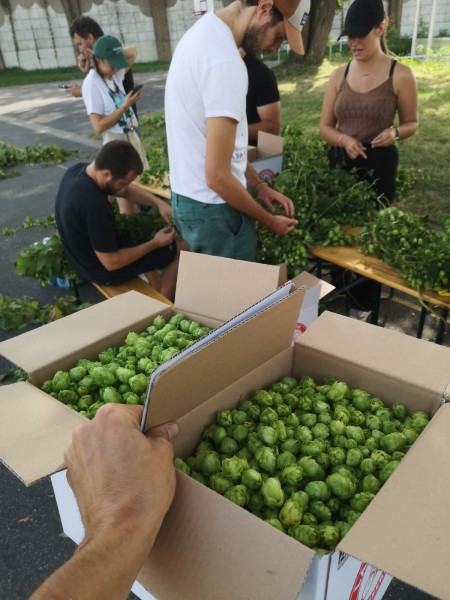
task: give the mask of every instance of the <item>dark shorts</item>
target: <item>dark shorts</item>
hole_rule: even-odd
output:
[[[230,206],[226,203],[214,204],[206,204],[172,192],[171,201],[174,221],[179,232],[188,245],[191,252],[200,253],[247,261],[255,261],[257,240],[255,224],[253,219]]]
[[[163,269],[171,263],[175,258],[177,254],[177,247],[175,242],[170,245],[160,248],[151,252],[135,262],[120,269],[113,271],[105,271],[103,275],[98,275],[94,278],[91,278],[92,281],[100,285],[115,285],[129,280],[139,275],[144,273]]]

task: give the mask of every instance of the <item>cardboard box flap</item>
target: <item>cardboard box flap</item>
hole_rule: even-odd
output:
[[[305,290],[294,289],[287,297],[255,314],[256,307],[246,310],[238,320],[244,315],[254,314],[222,335],[221,330],[229,327],[231,323],[226,324],[191,347],[181,352],[170,361],[162,365],[152,373],[147,394],[147,401],[144,408],[143,425],[145,430],[160,423],[177,419],[197,406],[237,379],[289,346]],[[294,287],[288,282],[286,286]]]
[[[261,546],[261,520],[208,488],[182,474],[177,473],[177,491],[174,501],[159,533],[153,550],[137,578],[157,598],[182,598],[186,600],[197,600],[210,598],[216,600],[271,600],[278,598],[294,600],[314,556],[314,552],[269,525],[264,525],[264,542]]]
[[[83,357],[87,359],[90,348],[94,346],[99,350],[107,348],[112,337],[110,324],[121,323],[120,330],[114,329],[114,339],[124,338],[131,329],[142,327],[150,321],[149,315],[167,311],[168,305],[134,291],[131,291],[107,300],[109,310],[105,310],[104,301],[100,303],[38,328],[0,343],[0,353],[29,373],[31,383],[39,383],[55,373],[54,363],[58,363],[63,370],[74,365],[74,356],[79,356],[80,350],[84,350]]]
[[[55,399],[36,388],[27,382],[21,382],[0,387],[0,422],[8,425],[2,428],[2,435],[0,439],[0,460],[10,469],[27,485],[30,484],[64,467],[64,451],[70,444],[73,429],[86,419]]]
[[[367,390],[388,402],[402,402],[406,400],[412,409],[423,409],[432,414],[436,411],[442,401],[450,376],[450,349],[408,336],[399,332],[379,327],[325,311],[297,341],[298,360],[303,372],[307,373],[313,377],[319,377],[323,369],[323,362],[327,362],[329,376],[338,376],[352,386]]]
[[[279,136],[265,132],[260,131],[258,132],[257,147],[258,153],[262,156],[270,156],[283,153],[283,138]]]
[[[285,272],[283,266],[274,266],[188,252],[182,251],[180,257],[175,302],[176,312],[186,312],[197,315],[200,321],[203,315],[221,322],[227,321],[275,290],[284,282],[283,277]]]
[[[319,299],[321,299],[335,289],[335,286],[323,280],[318,278],[311,274],[307,272],[303,272],[291,279],[292,283],[298,287],[307,286],[308,289],[314,288],[316,286],[320,286]]]
[[[340,544],[340,549],[438,598],[449,598],[450,532],[449,503],[450,491],[450,446],[449,442],[450,420],[450,406],[443,405],[400,464],[392,476]]]

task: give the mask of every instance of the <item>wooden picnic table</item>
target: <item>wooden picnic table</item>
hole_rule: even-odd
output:
[[[421,304],[421,309],[417,333],[417,337],[421,337],[426,316],[431,308],[435,308],[441,311],[436,339],[436,343],[442,343],[443,336],[450,307],[450,297],[444,297],[431,290],[421,291],[409,287],[405,280],[400,277],[397,271],[375,256],[363,254],[356,247],[346,246],[329,247],[315,246],[310,249],[310,254],[316,261],[317,274],[320,278],[324,263],[336,265],[364,277],[378,282],[383,285],[415,298],[426,305]],[[379,308],[379,297],[378,304],[375,309],[372,322],[377,323]]]

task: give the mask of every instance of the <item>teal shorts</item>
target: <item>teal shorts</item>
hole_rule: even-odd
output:
[[[254,220],[226,203],[216,204],[208,204],[199,202],[172,192],[171,201],[174,222],[179,232],[188,245],[192,252],[200,253],[248,261],[255,261],[257,240],[255,224]]]

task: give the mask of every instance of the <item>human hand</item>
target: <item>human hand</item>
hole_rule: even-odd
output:
[[[133,91],[130,91],[125,97],[123,104],[126,108],[130,108],[133,105],[139,100],[142,93],[142,89],[140,89],[135,93],[133,95]]]
[[[296,226],[298,224],[298,220],[281,215],[273,215],[267,225],[268,229],[275,233],[279,235],[286,235],[292,231]]]
[[[373,139],[370,143],[372,148],[383,147],[388,147],[395,144],[397,132],[395,127],[391,127],[384,130]]]
[[[167,423],[156,428],[144,435],[139,426],[143,407],[112,404],[106,404],[97,413],[94,419],[79,426],[74,431],[71,445],[65,453],[68,481],[75,494],[86,531],[85,542],[111,532],[120,537],[120,532],[135,545],[141,545],[143,556],[150,550],[165,515],[172,501],[175,489],[175,471],[173,465],[173,450],[171,442],[178,434],[178,426],[174,423]]]
[[[82,72],[86,75],[89,72],[91,65],[92,50],[86,48],[86,50],[78,55],[77,62],[78,66]]]
[[[365,152],[366,148],[356,139],[346,134],[345,134],[342,141],[342,145],[344,148],[348,156],[354,161],[358,156],[362,156],[364,158],[368,158]]]
[[[78,97],[76,98],[82,97],[82,90],[80,85],[75,83],[72,83],[70,87],[65,90],[67,94],[69,94],[73,97]]]
[[[279,204],[283,209],[285,216],[292,218],[294,215],[294,205],[291,199],[290,199],[279,192],[273,189],[268,185],[260,185],[258,189],[258,197],[265,205],[271,213],[275,213],[275,204]]]
[[[173,242],[175,238],[176,232],[173,227],[165,227],[157,232],[153,239],[156,244],[158,248],[167,246]]]
[[[163,201],[160,201],[159,205],[158,203],[158,208],[160,215],[164,222],[168,225],[173,223],[172,214],[172,210],[171,206],[167,203]]]

